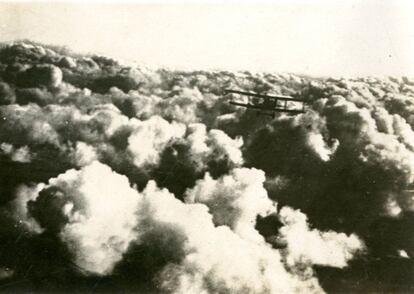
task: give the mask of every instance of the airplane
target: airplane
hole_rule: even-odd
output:
[[[269,115],[275,117],[275,112],[284,112],[292,114],[296,114],[305,113],[305,100],[289,96],[277,95],[266,95],[242,91],[229,89],[225,89],[225,93],[233,96],[235,94],[243,96],[247,96],[247,101],[239,101],[232,99],[229,103],[233,105],[259,110],[258,114],[262,114]]]

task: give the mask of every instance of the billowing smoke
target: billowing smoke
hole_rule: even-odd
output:
[[[0,286],[9,291],[85,291],[159,293],[314,293],[337,291],[383,292],[412,290],[414,286],[412,278],[414,245],[414,202],[413,197],[414,167],[414,80],[402,78],[319,79],[288,74],[212,71],[183,72],[132,67],[102,56],[80,56],[65,49],[26,42],[1,46],[0,51],[0,217]],[[228,105],[224,91],[228,88],[298,96],[307,101],[307,112],[296,116],[277,113],[275,118],[259,116],[252,111]]]

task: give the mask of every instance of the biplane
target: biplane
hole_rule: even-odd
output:
[[[293,114],[305,113],[305,100],[289,96],[279,95],[267,95],[248,92],[236,90],[226,89],[225,93],[230,95],[233,97],[229,102],[230,104],[258,110],[258,114],[262,114],[269,115],[274,117],[276,112],[283,112]],[[238,96],[239,99],[236,99],[235,96]]]

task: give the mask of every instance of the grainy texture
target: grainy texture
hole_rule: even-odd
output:
[[[411,191],[414,179],[414,81],[407,78],[384,78],[326,79],[286,74],[217,71],[190,71],[152,70],[122,65],[113,59],[92,55],[86,57],[59,49],[27,42],[1,46],[0,52],[0,220],[0,289],[7,291],[97,292],[246,293],[311,293],[345,291],[376,292],[413,291],[413,195]],[[306,113],[293,116],[278,113],[275,118],[257,115],[254,111],[229,105],[223,90],[227,88],[255,92],[291,95],[307,100]]]

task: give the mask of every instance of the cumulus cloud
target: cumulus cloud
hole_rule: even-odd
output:
[[[3,105],[12,104],[14,103],[16,99],[14,90],[6,83],[2,82],[0,84],[0,104]]]
[[[165,69],[153,70],[124,64],[98,55],[82,56],[66,49],[27,42],[17,42],[0,47],[0,218],[4,224],[0,232],[1,250],[9,254],[0,256],[0,275],[7,281],[30,280],[29,289],[65,291],[69,289],[89,291],[89,286],[96,285],[97,290],[191,293],[281,293],[339,291],[385,292],[410,289],[412,283],[391,266],[384,266],[387,276],[370,275],[366,282],[352,283],[352,275],[359,267],[373,267],[375,260],[396,256],[409,268],[414,249],[412,230],[413,219],[414,151],[414,94],[413,81],[408,78],[316,78],[287,74],[216,71],[174,71]],[[227,104],[225,88],[296,96],[307,100],[307,112],[296,116],[277,113],[275,118],[259,116],[254,112]],[[352,268],[345,267],[355,258]],[[395,285],[395,274],[401,283]],[[70,285],[64,281],[77,281]]]
[[[16,84],[21,87],[26,88],[41,86],[51,87],[53,88],[57,87],[61,84],[63,76],[62,72],[59,67],[52,65],[35,65],[20,73],[17,77]]]
[[[186,201],[190,203],[202,203],[208,206],[210,212],[213,216],[213,221],[216,226],[227,226],[245,238],[253,240],[262,241],[263,239],[255,229],[256,218],[259,215],[264,217],[276,211],[275,204],[267,197],[267,193],[263,186],[265,179],[264,172],[260,170],[243,168],[241,169],[233,169],[229,175],[225,175],[215,180],[207,173],[204,179],[197,181],[195,187],[186,192]]]
[[[17,188],[16,193],[16,198],[12,201],[10,205],[14,220],[20,225],[26,227],[29,231],[37,233],[41,233],[43,230],[38,223],[29,212],[27,202],[35,200],[39,192],[45,187],[43,183],[33,186],[22,185]]]
[[[284,206],[280,211],[279,215],[283,224],[278,237],[278,242],[283,242],[286,246],[286,261],[288,265],[293,266],[296,264],[311,263],[311,264],[329,266],[342,268],[347,266],[349,260],[353,258],[356,253],[361,253],[364,249],[364,244],[357,236],[353,234],[349,236],[343,233],[329,232],[321,232],[317,230],[309,228],[306,215],[300,212]]]
[[[155,165],[158,163],[160,154],[171,140],[175,138],[179,138],[183,136],[185,132],[185,126],[180,124],[174,123],[170,124],[165,120],[157,116],[155,116],[150,119],[145,121],[138,121],[136,127],[128,139],[128,151],[132,154],[135,165],[139,167],[146,165]]]
[[[330,142],[326,142],[328,132],[326,124],[326,120],[324,117],[320,117],[317,113],[310,111],[304,115],[298,116],[293,122],[293,126],[297,127],[298,126],[306,129],[304,137],[304,145],[314,152],[322,161],[328,161],[335,152],[339,145],[339,141],[335,138],[330,138]]]
[[[243,162],[242,153],[240,149],[243,144],[242,138],[231,139],[227,134],[220,130],[214,129],[207,132],[206,126],[202,124],[190,124],[188,130],[189,134],[186,138],[187,143],[190,147],[190,155],[196,166],[203,167],[201,164],[210,161],[226,161],[231,167],[240,166]]]
[[[6,143],[1,143],[0,146],[0,151],[5,155],[9,157],[12,161],[25,163],[26,162],[30,162],[32,156],[28,147],[27,146],[23,146],[16,149],[13,145]]]
[[[41,184],[29,193],[21,193],[28,201],[28,212],[46,232],[57,234],[73,255],[75,264],[87,273],[101,275],[110,274],[117,264],[122,265],[122,258],[129,248],[142,245],[156,246],[168,252],[170,246],[174,249],[154,277],[165,291],[176,293],[186,293],[193,291],[210,293],[225,291],[263,293],[322,292],[315,277],[309,274],[305,276],[289,272],[283,263],[279,251],[274,249],[257,235],[255,240],[244,233],[242,226],[254,227],[254,217],[258,214],[266,214],[274,210],[272,203],[266,196],[266,192],[263,188],[264,174],[260,171],[243,169],[235,170],[233,176],[226,176],[219,180],[217,189],[231,190],[231,185],[238,185],[240,204],[223,203],[223,208],[231,209],[234,205],[241,216],[221,222],[215,216],[225,212],[216,206],[217,213],[209,214],[207,206],[200,204],[187,204],[180,201],[165,189],[160,190],[152,180],[141,194],[131,187],[126,177],[116,174],[107,166],[95,161],[79,170],[69,170],[55,178],[50,179],[47,185]],[[247,199],[254,199],[257,189],[262,195],[257,198],[262,204],[252,209],[247,207]],[[255,184],[248,173],[256,173],[260,178]],[[239,266],[228,268],[228,262]],[[201,197],[200,202],[210,196],[206,190],[207,197]],[[237,180],[243,179],[245,183],[238,184]],[[232,223],[241,224],[234,228]],[[197,193],[203,193],[200,186]],[[230,186],[224,185],[229,181]],[[136,260],[140,258],[132,255]]]
[[[95,161],[78,171],[70,170],[56,178],[50,179],[48,184],[40,191],[37,198],[29,202],[29,211],[44,229],[58,233],[63,242],[67,243],[74,256],[75,263],[84,270],[99,274],[105,274],[110,273],[115,263],[121,259],[130,242],[134,237],[133,230],[136,224],[135,211],[139,200],[137,192],[131,188],[126,177],[116,174],[107,166]]]
[[[148,186],[143,192],[144,200],[143,205],[138,211],[141,225],[138,225],[138,243],[146,240],[147,235],[154,232],[148,232],[148,228],[155,230],[161,230],[165,233],[176,234],[183,234],[185,242],[177,244],[163,244],[167,246],[183,246],[181,250],[183,253],[179,262],[168,263],[159,274],[158,278],[163,288],[169,292],[178,293],[187,293],[191,292],[204,293],[229,292],[266,293],[288,293],[306,291],[311,293],[322,291],[316,280],[311,277],[304,280],[287,272],[282,263],[279,253],[264,242],[253,242],[242,238],[226,226],[215,226],[206,206],[199,204],[185,204],[177,199],[166,190],[158,190],[154,182],[150,182]],[[173,230],[166,230],[169,226]],[[229,264],[238,265],[229,267]]]
[[[83,166],[91,163],[96,160],[98,156],[97,153],[96,148],[87,144],[83,142],[77,142],[75,149],[75,160],[78,166]]]

